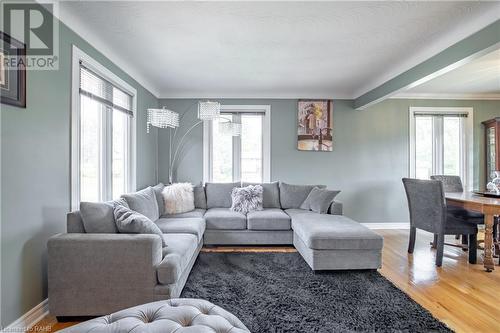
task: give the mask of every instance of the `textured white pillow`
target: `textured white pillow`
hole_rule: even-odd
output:
[[[175,183],[165,187],[162,192],[165,204],[165,214],[175,214],[187,212],[191,211],[195,209],[194,202],[193,185],[189,183]]]
[[[260,185],[247,185],[249,186],[238,188],[233,188],[232,193],[232,205],[230,209],[234,211],[246,214],[251,211],[263,210],[263,187]]]

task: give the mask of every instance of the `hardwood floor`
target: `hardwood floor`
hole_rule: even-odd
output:
[[[430,234],[418,231],[414,255],[408,255],[406,251],[408,242],[408,230],[376,230],[384,237],[383,266],[380,272],[397,286],[456,332],[480,332],[489,333],[500,332],[500,267],[490,274],[484,271],[481,258],[478,258],[478,264],[474,265],[468,264],[468,258],[467,253],[458,248],[447,246],[444,253],[443,266],[438,269],[434,264],[436,251],[430,248],[429,243],[433,238]],[[206,252],[291,252],[296,250],[291,247],[209,247],[202,250]],[[53,332],[76,323],[58,323],[54,318],[49,316],[36,325],[35,329],[47,332]],[[452,237],[448,237],[447,242],[456,242]]]
[[[406,251],[408,243],[408,230],[379,230],[385,239],[383,255],[383,266],[380,272],[397,286],[439,319],[457,332],[500,332],[500,308],[498,300],[500,300],[500,266],[492,273],[485,273],[480,254],[476,265],[469,264],[467,254],[462,249],[448,246],[445,247],[443,263],[442,268],[437,268],[434,264],[435,252],[429,245],[433,235],[423,232],[418,232],[416,246],[413,255],[408,255]],[[454,242],[453,237],[447,237],[447,242]],[[495,261],[498,266],[498,257]],[[477,252],[482,255],[482,250]]]

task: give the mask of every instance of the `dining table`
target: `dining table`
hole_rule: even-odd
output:
[[[446,192],[445,195],[446,202],[448,206],[452,206],[459,207],[484,214],[485,235],[484,240],[484,250],[483,261],[484,267],[487,272],[491,272],[495,269],[495,265],[493,257],[494,251],[494,241],[493,237],[494,219],[496,216],[500,216],[500,198],[488,197],[472,192]]]

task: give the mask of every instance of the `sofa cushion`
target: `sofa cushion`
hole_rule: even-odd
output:
[[[163,236],[163,234],[156,224],[152,222],[149,218],[127,207],[120,205],[116,205],[113,209],[116,226],[120,233],[126,233],[149,234],[155,234],[159,236],[162,241],[162,246],[166,247],[167,245]]]
[[[156,269],[158,282],[162,284],[169,284],[176,283],[184,272],[193,256],[196,252],[199,242],[199,240],[193,234],[165,234],[164,236],[168,244],[167,248],[163,249],[163,259]]]
[[[351,249],[356,250],[360,250],[381,249],[383,245],[383,238],[363,225],[344,216],[338,215],[320,214],[312,212],[299,212],[296,210],[287,210],[286,212],[290,215],[294,232],[309,248],[319,250],[347,250]]]
[[[211,208],[206,211],[204,216],[206,223],[206,228],[209,229],[237,230],[242,230],[247,228],[247,223],[246,216],[241,213],[232,211],[228,208]]]
[[[202,239],[205,228],[205,222],[203,218],[197,217],[191,218],[161,218],[154,222],[164,234],[181,233],[191,234],[196,236],[198,240]]]
[[[85,231],[88,233],[117,233],[118,231],[115,222],[113,211],[115,204],[119,203],[126,206],[125,200],[115,200],[117,201],[101,202],[80,202],[80,213]]]
[[[263,208],[281,208],[280,201],[279,182],[265,183],[252,183],[244,182],[241,186],[256,185],[261,185],[263,188]]]
[[[230,208],[232,203],[231,198],[231,194],[234,187],[240,187],[239,181],[234,183],[207,183],[205,187],[206,196],[207,200],[207,208]]]
[[[198,185],[193,187],[194,201],[195,208],[203,209],[207,209],[207,201],[206,197],[205,188],[203,185]]]
[[[291,230],[291,219],[285,212],[280,209],[276,208],[269,208],[259,211],[252,211],[247,214],[247,222],[249,230]]]
[[[308,210],[321,214],[326,214],[334,199],[341,191],[337,191],[322,189],[315,187],[310,192],[306,199],[299,208],[303,209]]]
[[[162,192],[165,186],[163,183],[160,183],[152,187],[155,193],[155,196],[156,198],[159,211],[159,216],[162,216],[165,212],[165,204]]]
[[[191,218],[195,217],[199,218],[203,218],[203,217],[205,213],[206,209],[199,209],[197,208],[193,210],[188,212],[175,214],[166,214],[160,217],[161,218]]]
[[[154,221],[158,219],[160,215],[159,214],[158,202],[154,190],[150,187],[149,187],[137,192],[122,195],[122,198],[124,198],[131,209],[147,217],[151,220]]]
[[[327,187],[323,185],[293,185],[282,182],[280,184],[280,201],[282,209],[299,208],[306,199],[309,194],[314,187],[323,188]]]

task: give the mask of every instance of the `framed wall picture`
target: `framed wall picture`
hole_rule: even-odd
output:
[[[332,116],[333,104],[331,100],[298,100],[298,128],[297,132],[298,136],[298,141],[297,149],[303,151],[320,151],[331,152],[333,148],[333,123]]]
[[[19,41],[0,31],[0,87],[1,103],[24,108],[26,107],[26,72],[24,64],[26,57],[26,49],[25,45]]]

